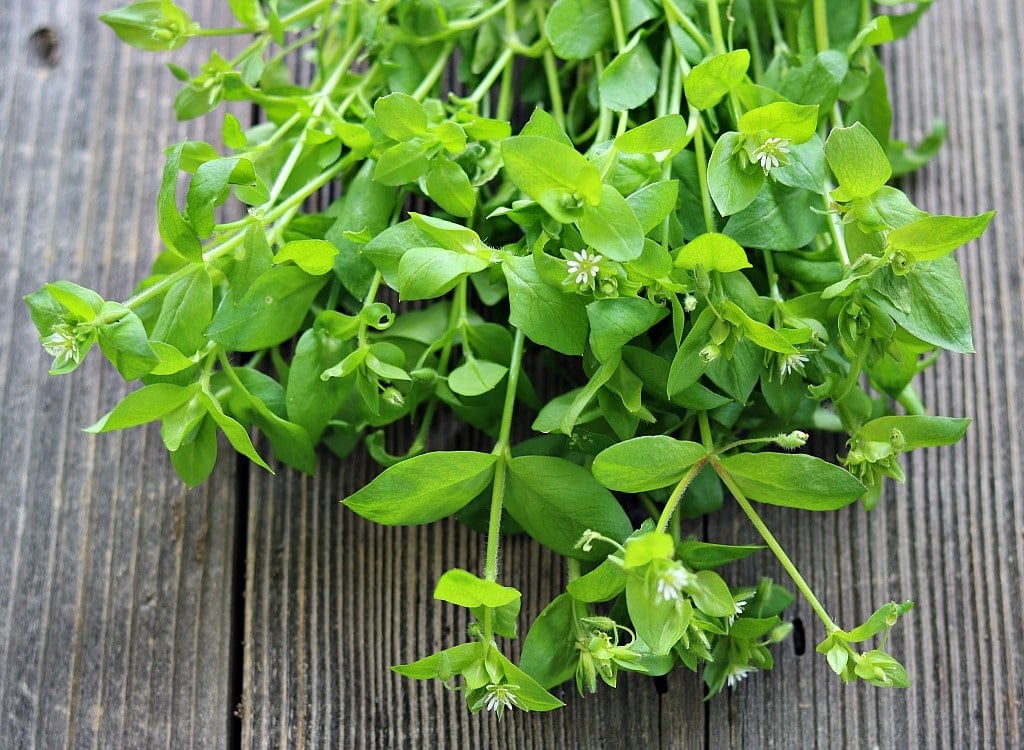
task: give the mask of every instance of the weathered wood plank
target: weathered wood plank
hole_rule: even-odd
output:
[[[1024,740],[1022,669],[1022,542],[1024,507],[1019,384],[1024,361],[1021,275],[1024,232],[1021,101],[1024,79],[1019,62],[1024,13],[1016,0],[937,2],[911,37],[894,45],[887,55],[897,137],[918,140],[936,115],[947,120],[950,136],[939,157],[906,185],[913,201],[932,213],[979,213],[995,206],[1000,212],[987,236],[959,254],[973,310],[977,356],[946,356],[920,380],[921,395],[934,414],[974,416],[975,421],[961,446],[921,453],[906,461],[907,484],[890,490],[878,509],[867,515],[857,507],[829,517],[770,511],[764,515],[833,615],[851,627],[888,599],[916,599],[917,609],[893,632],[891,648],[903,660],[914,682],[908,691],[888,692],[840,685],[812,648],[823,632],[804,603],[795,608],[807,629],[808,654],[798,658],[784,648],[775,674],[759,676],[710,708],[710,747],[907,747],[1019,747]],[[753,538],[742,517],[717,520],[713,531],[725,540]]]
[[[157,57],[128,48],[95,18],[113,4],[96,0],[52,0],[8,3],[0,17],[0,172],[2,271],[0,275],[0,475],[5,479],[0,494],[0,747],[224,747],[228,734],[235,490],[231,462],[226,462],[207,486],[190,493],[174,478],[156,430],[95,438],[79,432],[117,401],[127,389],[96,351],[80,372],[66,379],[46,379],[47,360],[20,298],[46,281],[67,278],[91,285],[113,298],[125,297],[147,270],[158,249],[154,213],[164,146],[184,137],[216,137],[215,123],[175,124],[170,106],[177,87]],[[197,17],[226,21],[227,5],[209,0],[192,4]],[[197,66],[205,50],[200,44],[179,54],[176,61]],[[51,49],[45,34],[30,40],[43,27],[54,31],[56,47]]]

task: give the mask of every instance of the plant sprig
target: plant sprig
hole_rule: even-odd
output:
[[[768,548],[826,630],[818,649],[841,679],[899,688],[910,682],[901,664],[882,649],[891,626],[914,605],[888,603],[851,631],[840,628],[758,513],[757,503],[816,512],[879,502],[885,476],[902,481],[900,453],[959,441],[969,420],[927,416],[911,382],[941,351],[972,352],[970,318],[954,250],[981,236],[993,216],[930,216],[890,182],[928,159],[943,138],[939,129],[915,149],[892,138],[885,75],[874,48],[908,34],[930,2],[903,14],[876,15],[871,2],[744,0],[390,0],[230,1],[237,27],[206,29],[170,0],[148,0],[103,15],[120,38],[145,50],[174,50],[198,36],[250,35],[247,47],[229,61],[214,52],[197,73],[169,66],[183,85],[174,105],[180,119],[206,115],[228,100],[258,104],[267,121],[247,128],[230,114],[223,115],[222,147],[189,140],[170,147],[156,208],[164,251],[131,297],[118,303],[66,280],[48,284],[25,299],[57,375],[72,372],[96,344],[125,379],[143,383],[88,430],[101,433],[157,421],[175,469],[189,486],[203,481],[215,466],[220,432],[236,451],[269,469],[251,436],[257,430],[280,462],[313,473],[318,445],[344,457],[362,444],[386,469],[343,501],[350,510],[382,524],[421,524],[454,515],[486,534],[483,574],[452,568],[436,583],[435,598],[471,611],[468,641],[394,669],[414,679],[438,679],[465,694],[470,711],[550,710],[563,704],[548,691],[573,677],[581,694],[616,682],[620,670],[661,676],[679,665],[702,672],[709,696],[774,663],[770,648],[791,630],[780,617],[794,597],[766,578],[750,586],[728,584],[717,569]],[[566,558],[566,587],[530,625],[518,667],[503,654],[499,639],[516,637],[522,593],[501,582],[501,534],[522,531]],[[721,545],[685,534],[688,522],[721,508],[728,494],[751,523],[759,544]],[[441,411],[492,438],[489,453],[434,445],[433,420]],[[836,463],[797,450],[821,430],[847,435],[847,451]],[[420,425],[400,456],[384,450],[386,427],[408,419]],[[288,60],[300,48],[317,67],[309,85],[292,80]],[[551,397],[538,395],[532,380],[555,373],[571,386]],[[342,195],[322,212],[308,210],[308,199],[333,183]],[[218,222],[218,209],[231,199],[248,208],[242,219]],[[880,646],[861,653],[856,645],[881,635]],[[532,413],[532,438],[516,442]],[[458,75],[457,91],[442,83],[450,70]],[[636,527],[626,509],[651,516]]]

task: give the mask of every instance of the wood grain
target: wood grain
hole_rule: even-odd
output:
[[[173,122],[174,81],[156,56],[129,49],[95,18],[112,3],[93,0],[9,2],[0,14],[0,215],[0,390],[3,406],[0,417],[0,748],[225,747],[228,737],[235,501],[232,461],[225,462],[208,485],[188,493],[174,477],[156,430],[92,437],[79,431],[114,405],[127,389],[96,350],[80,371],[67,378],[46,378],[48,363],[21,298],[45,282],[65,277],[94,287],[113,299],[124,298],[146,273],[158,249],[154,210],[165,146],[185,136],[210,137],[217,133],[215,121],[183,125]],[[225,21],[226,7],[212,0],[192,4],[198,17]],[[199,44],[180,55],[177,62],[196,67],[210,48]]]

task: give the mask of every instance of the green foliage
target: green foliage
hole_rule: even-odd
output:
[[[362,445],[385,469],[343,500],[348,509],[381,524],[424,524],[454,515],[487,533],[482,571],[448,570],[435,585],[436,600],[469,610],[469,640],[394,669],[414,679],[438,679],[464,694],[470,711],[551,710],[563,704],[547,690],[573,678],[581,694],[616,684],[620,670],[659,676],[679,666],[701,672],[710,696],[773,664],[771,648],[791,630],[781,618],[793,595],[767,578],[746,586],[727,584],[730,563],[769,548],[826,629],[819,650],[842,680],[905,688],[909,676],[889,653],[852,647],[887,633],[912,604],[889,603],[852,631],[836,625],[795,566],[756,511],[757,502],[819,512],[879,502],[885,477],[902,481],[901,453],[957,443],[969,420],[923,415],[910,383],[939,350],[973,351],[968,302],[953,251],[982,237],[993,216],[932,216],[888,182],[929,160],[946,136],[941,123],[916,147],[889,138],[893,110],[874,48],[908,33],[929,3],[871,18],[855,4],[785,2],[770,17],[746,3],[634,0],[342,3],[228,1],[238,27],[208,30],[170,0],[152,0],[105,13],[102,18],[124,41],[146,50],[174,50],[196,36],[242,35],[248,45],[231,61],[214,53],[195,73],[170,65],[182,85],[174,111],[182,119],[204,115],[227,101],[262,107],[263,123],[250,127],[225,114],[220,129],[223,146],[187,141],[169,147],[156,202],[156,223],[166,250],[132,296],[118,303],[66,280],[47,284],[25,298],[54,374],[73,372],[95,345],[135,389],[87,430],[96,434],[156,422],[176,472],[191,487],[214,471],[220,433],[236,452],[269,469],[264,452],[301,471],[314,472],[318,445],[344,456]],[[528,626],[520,667],[503,656],[498,639],[515,637],[524,593],[499,582],[500,545],[505,532],[524,532],[568,561],[567,585]],[[728,504],[738,507],[765,544],[726,545],[695,537],[696,519]],[[494,443],[489,453],[436,445],[438,414],[474,427]],[[834,463],[799,450],[822,425],[846,434],[848,451]],[[305,41],[316,70],[309,85],[292,79],[286,60],[292,40]],[[564,391],[544,401],[523,371],[526,357]],[[385,450],[390,425],[415,423],[415,438],[397,455]],[[332,183],[341,196],[318,213],[308,199]],[[531,422],[538,435],[512,446],[513,423]],[[445,90],[441,74],[456,66],[462,93]]]

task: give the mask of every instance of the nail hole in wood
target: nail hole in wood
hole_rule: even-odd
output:
[[[793,627],[792,636],[794,651],[796,656],[802,656],[806,650],[806,638],[803,624],[801,618],[795,618],[792,622]]]
[[[29,45],[34,62],[41,67],[54,68],[59,60],[60,46],[57,34],[52,28],[44,26],[34,31],[29,38]]]

